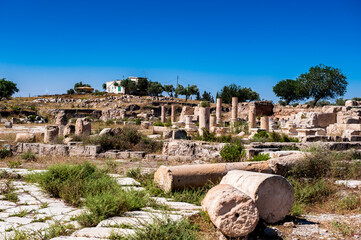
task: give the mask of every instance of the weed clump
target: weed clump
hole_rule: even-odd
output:
[[[135,229],[135,233],[128,237],[120,236],[115,234],[111,235],[110,239],[115,240],[123,240],[127,239],[138,240],[152,240],[156,239],[179,240],[179,239],[186,240],[194,240],[198,239],[197,232],[199,228],[198,225],[193,224],[188,220],[186,219],[178,221],[173,221],[170,217],[165,215],[163,218],[157,217],[153,217],[152,221],[141,223],[140,222],[140,226]]]
[[[296,138],[288,137],[288,136],[284,134],[280,134],[276,132],[272,132],[268,133],[265,131],[260,131],[254,135],[251,140],[251,141],[256,142],[298,142],[300,141]]]
[[[36,155],[32,152],[30,151],[28,151],[20,155],[21,159],[29,161],[35,161],[36,159]]]
[[[12,152],[9,150],[5,148],[1,149],[0,150],[0,159],[7,158],[5,157],[10,157],[12,156]]]
[[[271,158],[268,153],[264,154],[265,153],[261,153],[257,155],[256,155],[251,159],[248,161],[266,161],[270,159]]]
[[[221,149],[220,154],[223,160],[227,162],[236,162],[240,161],[241,158],[245,156],[245,152],[242,145],[238,142],[238,143],[227,144]]]

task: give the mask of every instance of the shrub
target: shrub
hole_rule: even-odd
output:
[[[160,121],[156,122],[152,125],[155,126],[165,126],[163,125],[165,124]]]
[[[265,161],[270,159],[270,157],[268,153],[264,154],[265,153],[261,153],[257,155],[256,155],[250,160],[248,161]]]
[[[333,185],[329,182],[323,179],[315,179],[310,181],[297,179],[295,178],[290,178],[288,179],[294,188],[295,192],[294,197],[295,195],[295,201],[299,204],[307,204],[321,202],[326,201],[328,197],[335,193],[335,189]]]
[[[355,161],[352,159],[354,155],[352,151],[346,152],[340,152],[317,148],[312,149],[312,154],[306,157],[303,161],[299,161],[295,166],[289,173],[291,175],[295,177],[302,178],[302,177],[309,178],[339,178],[346,179],[357,178],[361,177],[361,162]]]
[[[35,161],[36,159],[36,155],[32,152],[30,151],[28,151],[20,155],[21,159],[29,161]]]
[[[112,125],[114,124],[114,120],[113,119],[109,119],[105,121],[105,123],[107,126]]]
[[[203,101],[200,103],[200,107],[207,108],[205,107],[210,107],[210,103],[207,101]]]
[[[240,160],[240,158],[244,156],[244,151],[242,145],[239,143],[233,143],[231,144],[227,144],[221,149],[220,154],[223,160],[227,162],[236,162]]]
[[[0,150],[0,159],[7,158],[5,157],[10,157],[12,156],[12,152],[9,150],[5,148],[1,149]]]
[[[135,128],[129,127],[123,127],[122,134],[116,135],[105,134],[103,135],[93,137],[85,136],[74,138],[74,139],[82,141],[86,145],[100,145],[104,151],[114,149],[123,151],[126,150],[136,150],[145,151],[149,153],[152,152],[157,152],[163,146],[162,142],[158,142],[150,139],[144,136],[140,133]]]
[[[353,193],[353,194],[348,195],[342,198],[337,202],[337,206],[339,209],[346,210],[353,210],[358,208],[361,207],[361,201],[360,196],[356,195],[358,194]]]
[[[230,143],[234,140],[233,139],[231,135],[223,135],[219,137],[216,136],[215,133],[208,131],[210,130],[204,129],[203,130],[203,135],[199,135],[198,131],[197,134],[193,136],[194,141],[195,140],[211,142],[229,143]]]

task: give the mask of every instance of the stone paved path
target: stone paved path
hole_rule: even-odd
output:
[[[173,202],[169,199],[161,198],[153,198],[157,202],[168,206],[173,210],[167,212],[166,215],[162,211],[149,208],[145,208],[140,211],[127,212],[119,216],[113,217],[100,222],[96,227],[88,228],[82,228],[79,223],[71,219],[86,210],[72,207],[66,204],[63,200],[53,198],[44,192],[37,184],[29,183],[19,180],[13,180],[12,184],[18,196],[19,201],[15,203],[7,200],[0,200],[0,240],[10,238],[15,235],[15,230],[31,232],[36,231],[43,231],[54,224],[72,224],[77,230],[70,236],[64,236],[52,238],[56,240],[78,240],[107,239],[113,233],[126,235],[134,233],[135,230],[124,227],[139,226],[143,223],[151,221],[154,217],[161,218],[167,216],[174,220],[178,220],[185,216],[190,216],[198,214],[201,208],[192,204],[181,202]],[[111,176],[116,178],[117,182],[125,188],[131,188],[137,190],[142,190],[139,183],[135,179],[122,177],[113,173]],[[33,171],[29,171],[25,169],[0,169],[14,174],[25,175]],[[0,199],[4,199],[1,195]]]

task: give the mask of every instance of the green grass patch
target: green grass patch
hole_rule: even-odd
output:
[[[266,161],[270,159],[270,157],[268,153],[264,154],[266,153],[258,153],[260,154],[256,155],[251,159],[248,161]]]
[[[198,231],[199,227],[195,224],[192,224],[189,220],[185,219],[178,221],[173,220],[169,217],[165,215],[164,217],[160,218],[154,217],[151,221],[143,223],[135,229],[135,234],[127,237],[114,234],[109,238],[112,240],[147,240],[161,239],[174,240],[194,240],[198,239]]]
[[[28,151],[20,155],[21,159],[29,161],[35,161],[36,159],[36,155],[32,152],[30,151]]]
[[[82,214],[78,217],[78,221],[85,226],[94,226],[101,221],[110,217],[120,215],[126,211],[139,209],[146,206],[149,198],[145,192],[141,191],[126,191],[121,188],[114,179],[107,175],[106,172],[87,162],[77,165],[60,164],[51,166],[46,172],[33,174],[28,176],[27,180],[39,183],[42,188],[53,196],[64,199],[68,203],[74,206],[85,206],[88,211]]]

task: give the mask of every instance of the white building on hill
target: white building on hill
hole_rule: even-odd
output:
[[[120,94],[118,93],[125,94],[125,88],[120,85],[122,84],[120,84],[122,80],[116,80],[114,81],[110,81],[106,82],[106,92],[109,93],[113,93]],[[139,78],[137,77],[129,77],[128,79],[137,83]]]

